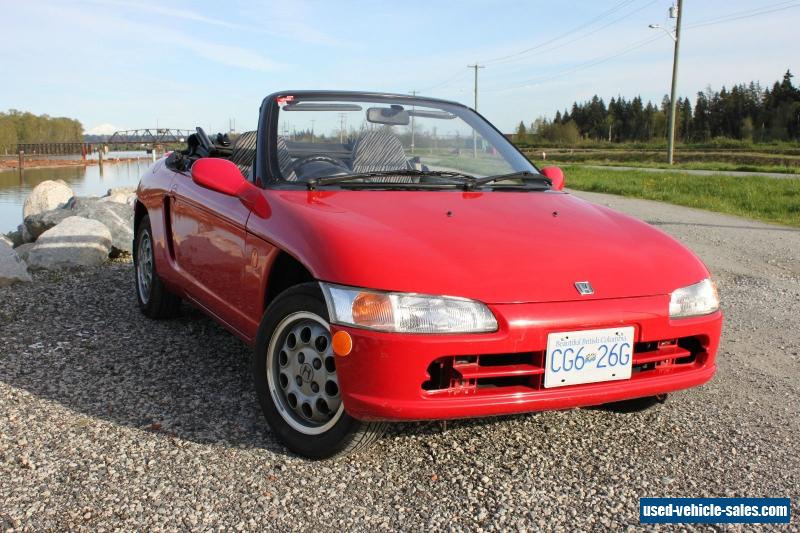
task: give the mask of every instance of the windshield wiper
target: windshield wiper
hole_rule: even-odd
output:
[[[495,175],[476,179],[468,183],[467,187],[471,189],[483,186],[494,182],[508,180],[519,180],[523,182],[532,182],[545,184],[548,188],[552,185],[552,181],[548,178],[540,174],[527,171],[517,171],[511,173]],[[513,184],[511,186],[517,186],[519,185]]]
[[[312,179],[307,182],[308,189],[313,190],[316,186],[324,185],[344,183],[361,180],[368,180],[371,178],[393,176],[402,176],[454,178],[464,181],[468,184],[473,183],[476,179],[475,177],[464,173],[448,171],[427,171],[411,169],[376,171],[337,176],[325,177]],[[416,185],[399,182],[383,182],[382,185]],[[364,181],[363,184],[370,184],[370,181]]]

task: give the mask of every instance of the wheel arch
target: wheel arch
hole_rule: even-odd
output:
[[[317,281],[316,279],[308,268],[302,263],[290,254],[282,250],[279,250],[268,271],[266,285],[264,293],[263,310],[266,310],[278,295],[290,288],[304,283]]]
[[[133,243],[133,252],[135,255],[137,246],[136,239],[141,221],[148,213],[146,206],[139,200],[137,199],[134,204],[134,213],[133,236],[134,234]]]

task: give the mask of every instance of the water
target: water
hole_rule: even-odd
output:
[[[110,188],[134,186],[138,185],[140,177],[152,164],[152,158],[143,152],[128,152],[126,153],[109,153],[107,157],[140,157],[137,161],[115,163],[108,160],[103,166],[102,174],[99,165],[47,168],[0,171],[0,233],[6,233],[16,229],[22,222],[22,207],[27,196],[35,186],[43,181],[61,179],[68,183],[77,196],[104,196]]]

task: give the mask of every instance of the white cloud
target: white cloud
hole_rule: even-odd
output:
[[[102,123],[91,128],[85,133],[92,135],[111,135],[120,129],[115,126],[108,123]]]
[[[95,34],[100,32],[109,33],[117,40],[124,35],[132,39],[140,39],[146,35],[148,44],[169,45],[185,49],[199,56],[224,65],[258,71],[273,70],[281,65],[256,51],[245,47],[214,42],[208,39],[200,39],[171,27],[159,27],[151,23],[142,23],[125,18],[103,13],[97,10],[76,14],[74,10],[68,9],[58,4],[43,4],[37,5],[40,12],[48,12],[63,22],[85,27]]]
[[[173,18],[180,18],[186,20],[232,29],[247,29],[247,27],[242,25],[204,16],[189,10],[171,8],[153,4],[126,0],[82,0],[86,2],[113,7],[130,8],[137,11],[148,11],[154,14],[167,16]]]

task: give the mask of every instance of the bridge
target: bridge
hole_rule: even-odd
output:
[[[95,141],[73,142],[17,143],[17,152],[27,155],[85,155],[103,147],[112,146],[117,149],[126,148],[161,148],[185,143],[187,137],[192,134],[194,130],[175,128],[146,128],[142,129],[116,131],[105,139]]]

